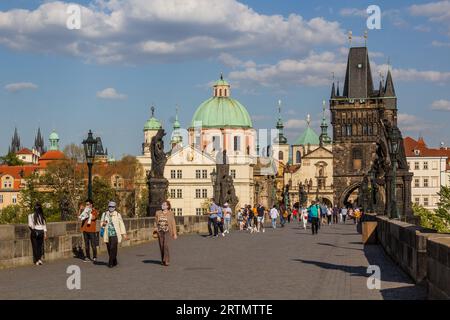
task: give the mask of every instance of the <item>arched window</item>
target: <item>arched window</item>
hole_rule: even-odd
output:
[[[240,151],[241,149],[240,141],[240,137],[238,136],[234,136],[234,151]]]
[[[282,151],[279,151],[278,155],[278,159],[280,160],[284,160],[284,155]]]
[[[217,88],[213,91],[215,91],[214,95],[217,96]]]
[[[222,89],[219,89],[219,96],[222,96]]]
[[[227,96],[227,89],[224,89],[224,96]]]
[[[301,163],[301,153],[302,152],[298,151],[296,153],[296,163]]]

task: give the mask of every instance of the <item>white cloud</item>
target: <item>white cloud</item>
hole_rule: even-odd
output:
[[[14,83],[8,84],[4,87],[5,89],[6,90],[10,92],[14,92],[31,89],[36,89],[39,87],[35,84],[30,82],[21,82],[19,83]]]
[[[113,88],[107,88],[103,90],[98,92],[97,92],[96,96],[99,98],[106,99],[126,99],[127,96],[124,94],[119,93]]]
[[[213,1],[209,0],[110,0],[94,0],[86,6],[81,6],[81,30],[67,30],[66,25],[67,16],[66,9],[68,3],[57,1],[44,3],[34,10],[16,9],[0,12],[0,44],[14,50],[62,54],[81,58],[86,61],[100,63],[122,63],[135,64],[147,62],[214,57],[227,52],[239,53],[244,52],[254,56],[268,52],[288,52],[292,54],[308,52],[313,46],[320,45],[331,46],[344,44],[345,37],[339,23],[326,20],[320,17],[307,20],[297,13],[286,16],[261,14],[246,5],[234,0]]]
[[[339,13],[340,15],[346,17],[352,16],[361,17],[368,17],[368,15],[366,9],[348,8],[344,8],[339,11]]]
[[[428,131],[430,126],[427,122],[422,119],[414,115],[402,113],[398,113],[398,124],[399,128],[403,131],[416,132],[421,132]]]
[[[228,78],[238,84],[240,88],[260,86],[285,88],[287,86],[317,86],[330,85],[333,71],[336,78],[344,77],[345,73],[347,59],[348,49],[339,50],[335,53],[326,51],[321,53],[310,52],[308,56],[302,59],[287,59],[281,60],[272,65],[260,65],[239,68],[230,72]],[[391,68],[394,80],[394,82],[405,81],[421,81],[437,83],[445,83],[450,81],[450,72],[429,70],[419,70],[412,68]],[[371,66],[374,79],[380,70],[385,76],[388,69],[388,64],[377,64],[371,60]]]
[[[436,41],[432,41],[432,46],[437,47],[450,47],[450,42],[442,42],[438,41],[434,40]]]
[[[306,128],[306,120],[302,119],[290,119],[284,123],[284,126],[287,130],[292,129],[301,129]]]
[[[448,34],[450,37],[450,0],[445,1],[431,2],[426,4],[414,5],[410,6],[409,10],[412,15],[415,16],[427,17],[430,22],[438,23],[443,25],[443,27],[447,29]]]
[[[450,111],[450,100],[446,100],[442,99],[440,100],[434,101],[431,106],[431,109],[436,110],[446,111]]]

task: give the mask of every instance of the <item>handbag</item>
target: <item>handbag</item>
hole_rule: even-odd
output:
[[[155,228],[152,233],[152,238],[154,239],[158,239],[158,232]]]
[[[100,230],[100,237],[103,238],[104,237],[105,227],[101,227]]]

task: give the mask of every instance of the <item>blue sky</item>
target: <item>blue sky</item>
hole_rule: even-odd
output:
[[[31,147],[38,127],[48,136],[53,128],[60,134],[61,146],[74,142],[79,144],[89,129],[102,137],[105,146],[117,157],[126,154],[138,155],[143,138],[142,130],[152,104],[156,107],[156,116],[163,121],[165,129],[170,133],[176,105],[180,108],[179,118],[182,126],[187,127],[197,106],[211,95],[210,85],[222,72],[232,86],[232,96],[245,105],[252,116],[255,128],[271,128],[275,125],[277,101],[281,98],[283,105],[283,118],[290,143],[304,130],[306,114],[310,113],[317,132],[323,98],[328,101],[333,71],[337,80],[343,81],[348,43],[346,37],[348,30],[352,30],[355,37],[361,36],[366,28],[365,10],[369,4],[379,5],[382,11],[382,30],[370,30],[368,41],[375,83],[379,82],[379,71],[386,72],[388,58],[392,64],[399,108],[399,123],[404,136],[424,136],[429,145],[436,146],[442,141],[450,146],[450,1],[300,1],[172,0],[72,1],[82,6],[82,30],[69,30],[65,27],[67,2],[14,0],[0,2],[0,106],[3,117],[0,127],[0,154],[6,153],[16,125],[24,146]],[[112,88],[103,95],[98,94],[108,88]]]

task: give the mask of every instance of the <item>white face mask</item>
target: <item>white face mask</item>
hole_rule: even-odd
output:
[[[111,213],[115,211],[115,208],[111,207],[110,206],[108,210],[110,211],[108,212],[112,212]]]
[[[161,208],[163,209],[161,210],[167,210],[168,209],[168,205],[167,204],[163,204]]]

